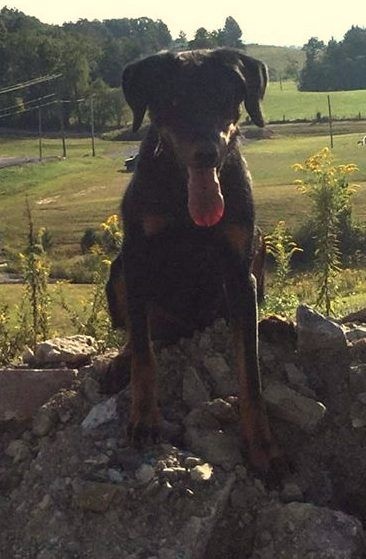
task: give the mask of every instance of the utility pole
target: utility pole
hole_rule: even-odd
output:
[[[65,159],[67,155],[66,150],[66,146],[65,131],[64,122],[63,101],[60,99],[58,99],[58,107],[60,123],[61,136],[62,140],[63,156]]]
[[[330,141],[331,145],[331,149],[333,149],[334,145],[333,138],[332,116],[331,106],[330,95],[327,95],[328,103],[329,122]]]
[[[95,96],[91,95],[90,100],[90,111],[91,125],[91,129],[92,149],[92,156],[95,157],[95,144],[94,115],[94,97]]]
[[[38,106],[38,124],[39,144],[39,160],[42,161],[42,117],[41,108],[42,107]]]

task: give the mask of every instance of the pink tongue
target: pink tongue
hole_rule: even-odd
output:
[[[218,223],[222,217],[224,212],[224,200],[222,195],[218,178],[216,168],[198,169],[192,167],[188,167],[188,209],[191,217],[196,225],[209,227]]]

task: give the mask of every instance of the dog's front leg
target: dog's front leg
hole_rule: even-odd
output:
[[[131,441],[137,442],[150,437],[154,440],[158,436],[160,415],[157,403],[157,391],[156,366],[150,338],[148,322],[148,309],[150,298],[147,243],[134,243],[126,241],[122,250],[127,300],[127,317],[131,355],[131,401],[130,420],[128,432]]]
[[[269,469],[271,460],[278,455],[277,448],[272,439],[267,416],[261,392],[261,383],[258,359],[258,327],[256,289],[256,282],[250,271],[250,257],[252,237],[250,233],[241,226],[232,226],[227,229],[226,239],[228,243],[226,247],[224,275],[225,279],[226,293],[233,335],[234,352],[239,384],[240,413],[243,433],[248,448],[250,460],[253,466],[265,471]]]

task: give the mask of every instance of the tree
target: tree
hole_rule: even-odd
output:
[[[224,27],[221,31],[221,39],[223,46],[226,46],[236,48],[243,48],[243,43],[241,38],[242,36],[242,32],[240,27],[236,21],[233,17],[230,16],[226,18]]]
[[[190,49],[206,49],[215,48],[217,45],[217,40],[215,36],[214,36],[203,27],[197,29],[193,40],[189,42]]]

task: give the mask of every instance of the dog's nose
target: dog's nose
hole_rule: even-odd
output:
[[[217,167],[219,163],[219,154],[218,150],[216,146],[207,146],[205,147],[200,147],[195,153],[194,158],[195,162],[198,167]]]

